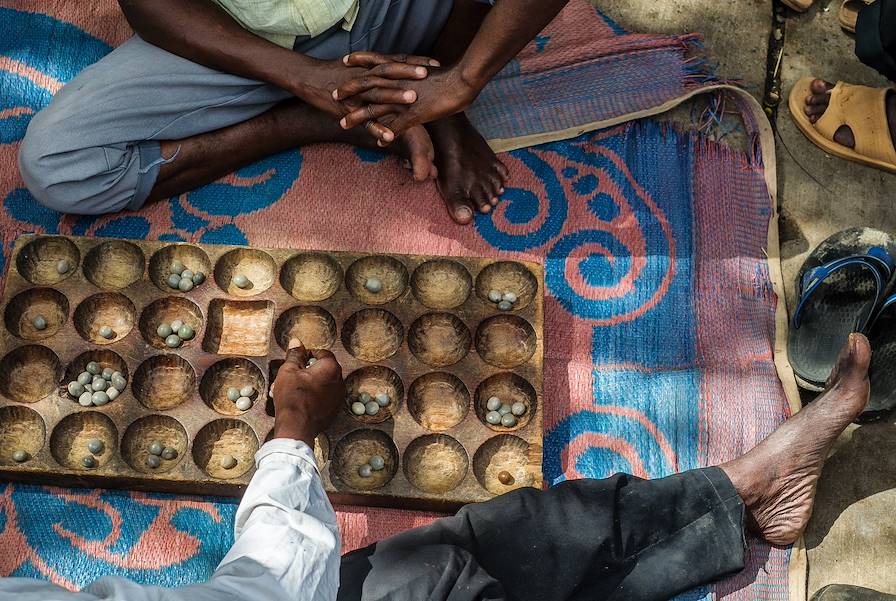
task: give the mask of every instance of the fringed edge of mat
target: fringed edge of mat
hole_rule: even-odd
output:
[[[740,105],[741,115],[754,137],[754,159],[762,165],[771,205],[766,252],[770,278],[776,295],[774,357],[775,367],[786,397],[791,415],[797,413],[802,407],[794,373],[787,354],[787,340],[789,323],[780,253],[778,214],[776,150],[773,130],[759,102],[750,94],[733,83],[713,81],[712,75],[703,76],[705,63],[695,58],[688,65],[694,72],[694,89],[659,106],[602,121],[597,121],[564,130],[516,138],[489,140],[490,145],[497,153],[549,142],[573,138],[588,132],[615,126],[628,121],[655,116],[668,111],[699,95],[711,93],[731,93]],[[807,551],[802,537],[792,546],[788,568],[789,584],[788,589],[790,601],[806,601],[808,565]],[[699,39],[683,39],[684,43],[699,43]]]

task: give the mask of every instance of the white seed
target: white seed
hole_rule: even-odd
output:
[[[501,300],[504,300],[514,305],[517,301],[517,295],[514,293],[509,291],[505,291],[503,295]]]
[[[245,411],[251,408],[253,404],[252,400],[249,398],[241,395],[235,403],[237,409],[241,411]]]
[[[115,400],[120,393],[119,389],[118,389],[114,387],[110,387],[105,391],[109,401]]]
[[[92,394],[94,391],[91,383],[86,383],[88,384],[84,384],[85,393],[86,392],[88,392]]]
[[[368,464],[364,464],[358,468],[358,474],[363,478],[367,478],[371,476],[372,472],[372,467]]]
[[[29,455],[26,451],[22,450],[16,450],[12,455],[12,460],[18,463],[23,463],[29,459]]]
[[[233,285],[241,289],[249,288],[250,282],[246,275],[240,274],[236,274],[238,275],[233,276],[232,281]]]
[[[364,403],[360,402],[354,402],[351,406],[351,410],[354,415],[364,415],[366,411],[366,407]]]
[[[515,402],[511,407],[511,413],[515,416],[519,417],[525,414],[527,410],[527,408],[525,404],[521,402]]]
[[[48,327],[48,323],[46,318],[42,315],[37,315],[33,320],[33,325],[35,329],[40,331],[44,330]]]
[[[368,463],[373,471],[379,471],[384,469],[385,463],[383,457],[378,455],[373,455],[370,459]]]
[[[495,396],[491,396],[487,401],[486,406],[489,411],[497,411],[501,407],[502,403],[500,399]]]
[[[240,392],[240,396],[252,398],[255,394],[255,388],[247,385],[241,388],[239,392]]]
[[[379,293],[382,289],[382,283],[380,279],[375,277],[371,277],[366,279],[364,286],[369,292],[374,293]]]
[[[221,467],[224,469],[233,469],[237,464],[237,459],[230,455],[226,455],[221,458]]]
[[[113,330],[110,326],[106,325],[99,328],[99,335],[105,339],[109,339],[113,338],[114,334]]]
[[[58,261],[56,266],[57,272],[60,275],[68,273],[71,267],[69,261],[66,259],[62,259]]]
[[[488,297],[491,302],[496,303],[500,302],[502,299],[502,293],[497,290],[493,289],[488,292]]]
[[[192,279],[182,278],[178,284],[178,289],[183,292],[188,292],[193,289],[194,285]]]
[[[102,391],[97,391],[92,394],[92,404],[95,406],[103,406],[108,403],[110,399],[106,392]]]
[[[375,399],[378,405],[382,407],[388,406],[390,404],[391,400],[388,394],[384,393],[385,392],[381,392],[376,394]]]
[[[83,407],[88,407],[92,406],[92,392],[84,391],[86,392],[82,393],[78,399],[79,404]]]
[[[194,272],[188,269],[186,269],[179,275],[184,279],[189,279],[192,283],[192,280],[194,276]]]
[[[172,333],[176,333],[184,324],[183,320],[178,319],[174,319],[170,324],[170,328],[171,326]]]
[[[503,300],[502,300],[498,303],[497,308],[502,311],[507,311],[511,310],[513,305],[509,301]]]

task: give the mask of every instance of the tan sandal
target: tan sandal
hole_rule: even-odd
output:
[[[857,24],[858,15],[861,9],[866,5],[873,4],[874,0],[843,0],[838,16],[841,27],[845,30],[851,33],[855,33]]]
[[[811,93],[811,85],[815,78],[809,77],[797,81],[789,97],[789,106],[792,118],[801,131],[815,144],[829,154],[870,166],[896,173],[896,151],[889,130],[886,112],[886,98],[890,89],[851,85],[839,81],[830,92],[830,103],[823,115],[813,124],[805,113],[806,99]],[[834,134],[843,124],[851,128],[855,141],[855,148],[851,149],[834,141]]]
[[[815,0],[782,0],[783,3],[792,9],[798,12],[805,12],[811,7]]]

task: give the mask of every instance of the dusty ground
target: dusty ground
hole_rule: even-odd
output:
[[[792,309],[796,300],[793,282],[803,260],[818,243],[834,232],[852,226],[873,226],[896,234],[896,176],[830,157],[808,141],[793,124],[787,108],[787,97],[793,84],[802,77],[813,76],[877,86],[887,85],[886,80],[854,58],[854,39],[840,29],[837,18],[840,0],[820,0],[807,14],[798,15],[768,0],[739,0],[731,3],[714,0],[657,0],[653,2],[633,2],[629,0],[594,0],[595,4],[630,31],[675,33],[695,31],[705,33],[707,53],[718,62],[717,72],[724,78],[739,79],[761,101],[781,100],[776,118],[781,247],[788,305]],[[808,595],[833,582],[860,584],[896,594],[896,570],[891,569],[896,541],[896,521],[893,509],[896,504],[896,417],[849,431],[823,474],[815,517],[805,539],[809,553]],[[780,82],[770,75],[767,65],[779,65]]]

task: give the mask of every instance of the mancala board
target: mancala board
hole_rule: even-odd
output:
[[[542,486],[543,272],[538,264],[481,259],[328,252],[31,235],[17,239],[9,265],[4,294],[0,362],[0,474],[4,479],[59,485],[108,487],[183,493],[239,495],[252,477],[254,454],[272,432],[274,410],[269,391],[291,337],[300,338],[309,348],[330,348],[342,365],[349,394],[334,424],[318,438],[315,451],[325,487],[334,502],[413,508],[446,509],[488,498],[522,486]],[[117,398],[101,406],[82,406],[66,388],[92,362],[122,373],[127,383]],[[494,395],[507,404],[524,403],[526,411],[514,427],[488,424],[486,403]],[[195,337],[172,349],[157,332],[159,325],[179,318],[195,330]],[[187,292],[172,289],[167,280],[176,261],[192,271],[207,274],[206,281]],[[375,415],[355,415],[350,407],[362,394],[386,393],[392,401]],[[251,408],[241,412],[227,396],[228,389],[247,385],[257,390]],[[148,467],[149,443],[157,439],[177,455]],[[517,302],[504,312],[487,297],[492,290],[515,293]],[[384,468],[362,478],[358,469],[375,454],[384,458]],[[84,465],[88,439],[104,443],[91,468]],[[370,278],[380,279],[382,289],[375,294],[364,287]],[[232,279],[244,274],[250,285],[239,289]],[[230,454],[237,465],[225,470],[221,460]],[[47,320],[44,329],[34,327],[37,315]],[[109,339],[99,334],[105,326],[114,331]],[[60,274],[60,260],[70,267]]]

